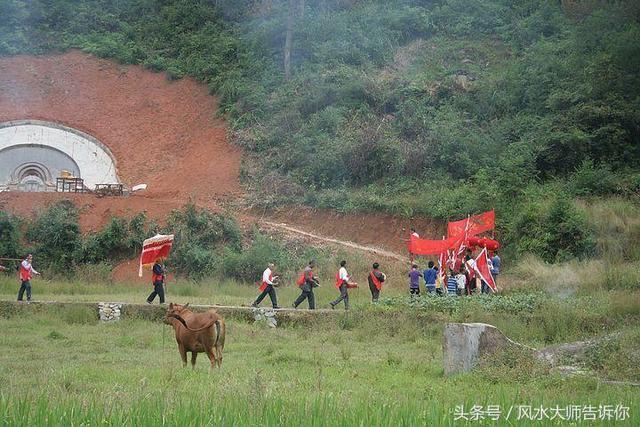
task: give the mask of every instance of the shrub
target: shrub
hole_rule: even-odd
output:
[[[203,209],[198,209],[194,204],[188,203],[182,210],[172,212],[168,222],[167,229],[175,235],[174,246],[168,262],[174,267],[177,272],[192,278],[201,278],[211,274],[219,268],[219,262],[224,248],[234,252],[240,250],[242,235],[234,218],[230,216],[221,214],[215,214]]]
[[[556,194],[550,203],[530,202],[524,205],[511,225],[509,238],[516,243],[518,253],[523,254],[529,252],[537,255],[548,262],[564,261],[574,257],[582,257],[592,254],[595,247],[595,242],[592,229],[588,225],[586,217],[565,194]]]
[[[81,247],[81,235],[78,221],[79,217],[78,209],[70,200],[63,200],[56,203],[46,210],[38,215],[34,222],[30,225],[26,235],[29,241],[35,246],[34,253],[35,262],[56,273],[68,274],[73,271],[74,262]]]
[[[618,186],[618,181],[617,177],[612,171],[610,167],[606,164],[599,167],[595,167],[593,161],[589,160],[585,160],[580,167],[576,171],[569,181],[569,185],[573,194],[580,196],[600,196],[615,193]]]
[[[153,234],[152,229],[154,224],[148,224],[145,213],[139,213],[129,220],[119,217],[112,217],[108,223],[99,231],[85,237],[79,257],[79,262],[86,263],[98,263],[108,261],[116,261],[133,257],[137,255],[141,250],[142,242]]]
[[[260,278],[262,273],[266,267],[267,263],[273,261],[281,269],[290,263],[287,252],[281,244],[259,233],[255,232],[255,237],[251,245],[239,252],[235,251],[231,248],[226,248],[223,257],[222,266],[223,274],[227,277],[232,277],[245,282],[254,282]]]
[[[4,211],[0,211],[0,257],[15,258],[21,258],[23,255],[23,250],[20,243],[21,235],[20,226],[21,228],[21,223],[19,219]]]

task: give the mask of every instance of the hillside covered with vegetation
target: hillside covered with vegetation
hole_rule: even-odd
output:
[[[10,0],[0,3],[0,55],[47,52],[77,47],[96,55],[167,72],[172,79],[190,75],[207,84],[221,98],[222,112],[229,121],[233,140],[245,149],[244,179],[254,202],[274,206],[292,202],[349,211],[380,210],[403,215],[421,215],[447,219],[496,207],[500,236],[514,253],[533,252],[549,262],[593,254],[597,247],[587,209],[594,198],[615,196],[636,207],[640,186],[640,5],[635,1],[443,0],[286,0]],[[640,236],[637,225],[629,228],[632,236]]]

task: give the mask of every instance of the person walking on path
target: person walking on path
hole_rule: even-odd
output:
[[[344,301],[345,310],[349,310],[349,302],[348,287],[357,287],[357,283],[351,282],[351,278],[348,273],[346,269],[346,261],[344,260],[340,262],[340,268],[336,276],[336,288],[338,288],[340,292],[340,295],[337,299],[330,303],[331,308],[334,309],[336,305],[343,301]]]
[[[156,296],[159,296],[160,304],[165,304],[165,292],[164,288],[165,278],[165,270],[164,266],[157,259],[152,268],[152,284],[154,287],[154,289],[148,297],[147,302],[148,304],[152,304]]]
[[[424,271],[423,275],[425,282],[427,293],[431,294],[435,293],[436,289],[437,268],[434,267],[434,262],[429,260],[428,264],[428,268]]]
[[[410,279],[410,295],[419,295],[420,293],[419,282],[420,284],[420,277],[422,277],[422,273],[418,269],[418,265],[413,264],[411,269],[408,275]]]
[[[297,284],[301,289],[301,294],[295,301],[292,308],[297,308],[299,304],[301,304],[306,298],[308,301],[309,309],[315,309],[315,297],[312,289],[319,286],[319,280],[315,277],[313,273],[313,269],[315,266],[315,262],[313,259],[304,269],[302,274],[298,280]]]
[[[23,297],[26,290],[27,300],[28,302],[31,301],[32,294],[30,281],[34,275],[41,275],[32,266],[33,257],[30,253],[21,263],[19,269],[19,273],[21,284],[18,294],[17,299],[19,301],[23,301]]]
[[[264,271],[262,277],[262,283],[259,289],[261,293],[257,298],[252,305],[252,307],[257,307],[264,298],[269,295],[273,308],[274,309],[278,309],[277,298],[275,288],[277,285],[278,276],[273,276],[274,263],[269,263],[267,267]]]
[[[368,277],[368,281],[370,289],[372,296],[372,302],[377,304],[379,297],[382,286],[382,284],[386,279],[386,275],[379,270],[379,263],[375,262],[372,266],[373,270],[369,273]]]

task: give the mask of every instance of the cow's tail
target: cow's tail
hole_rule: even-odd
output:
[[[184,318],[177,314],[171,314],[168,316],[176,319],[188,330],[192,332],[199,332],[208,328],[212,326],[212,323],[207,324],[207,325],[200,328],[194,329],[188,326]]]
[[[216,333],[216,338],[214,344],[215,349],[216,353],[216,362],[220,368],[222,361],[222,352],[224,348],[225,339],[226,331],[226,326],[224,321],[221,317],[215,321]]]

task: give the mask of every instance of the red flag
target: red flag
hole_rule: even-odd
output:
[[[466,230],[467,236],[472,236],[491,230],[495,229],[495,211],[492,210],[457,221],[449,222],[448,225],[448,237],[464,235]]]
[[[493,277],[490,272],[490,261],[488,257],[487,249],[485,247],[480,253],[476,259],[474,268],[476,272],[483,281],[491,288],[493,292],[497,292],[497,288],[495,283]]]
[[[164,259],[168,257],[174,240],[174,235],[158,235],[155,236],[148,239],[144,240],[140,258],[139,271],[139,277],[142,277],[142,272],[143,266],[146,267],[152,266],[158,259]]]
[[[411,235],[409,241],[408,247],[411,254],[424,255],[437,255],[450,249],[454,248],[459,238],[455,237],[441,240],[433,240],[421,239]]]

